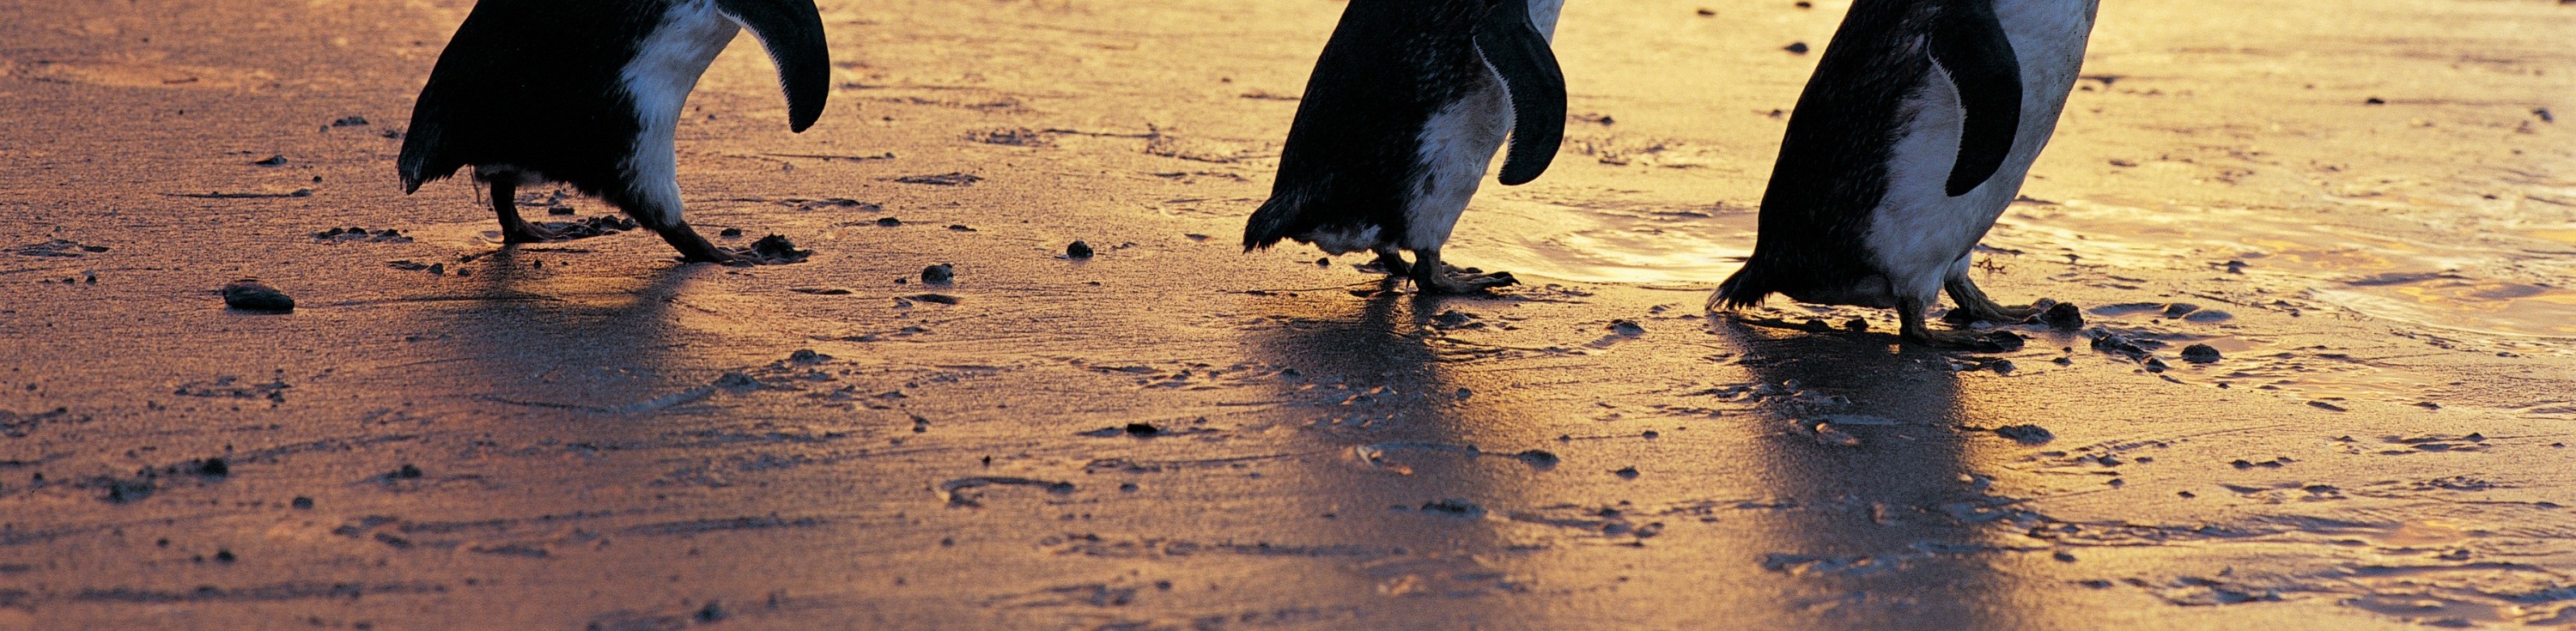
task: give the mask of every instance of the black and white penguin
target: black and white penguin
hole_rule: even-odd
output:
[[[2017,322],[2031,315],[2031,308],[1999,306],[1970,281],[1971,251],[2018,194],[2030,166],[2046,145],[2079,73],[2098,0],[1856,0],[1826,49],[1791,118],[1761,206],[1756,247],[1746,265],[1723,283],[1709,301],[1709,309],[1749,307],[1778,292],[1801,302],[1897,308],[1906,340],[1940,346],[1988,347],[2014,344],[2018,338],[1928,329],[1923,316],[1944,289],[1958,305],[1953,320]]]
[[[514,206],[515,188],[523,183],[561,182],[609,202],[664,238],[689,262],[722,262],[732,255],[711,245],[682,219],[682,199],[675,177],[674,134],[682,106],[701,74],[744,26],[754,33],[776,64],[788,102],[791,129],[801,133],[817,120],[826,102],[830,68],[821,19],[812,0],[481,0],[466,18],[439,59],[418,99],[398,163],[406,194],[471,164],[476,178],[487,183],[506,243],[538,242],[553,236],[521,218]]]
[[[1562,142],[1566,92],[1550,43],[1562,0],[1351,0],[1318,60],[1285,143],[1272,195],[1249,219],[1244,240],[1246,250],[1269,247],[1284,238],[1312,244],[1331,254],[1374,250],[1390,276],[1410,276],[1425,293],[1467,293],[1516,282],[1508,273],[1459,274],[1441,262],[1440,251],[1508,134],[1511,146],[1498,179],[1507,186],[1527,183],[1546,170]],[[1417,254],[1409,266],[1401,256],[1403,249]]]

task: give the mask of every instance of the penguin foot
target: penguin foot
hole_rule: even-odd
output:
[[[1435,250],[1419,250],[1409,273],[1421,294],[1447,294],[1451,295],[1484,293],[1493,288],[1517,284],[1517,280],[1508,272],[1485,273],[1475,268],[1458,268],[1442,262],[1439,252]]]
[[[1929,301],[1902,297],[1899,302],[1900,333],[1905,342],[1939,349],[1984,352],[2000,352],[2014,350],[2023,346],[2024,340],[2020,335],[2008,331],[1946,330],[1936,331],[1929,328],[1923,315]],[[1964,306],[1959,311],[1974,311]]]
[[[2021,306],[2003,306],[1988,296],[1967,277],[1962,276],[1944,282],[1946,292],[1958,307],[1943,315],[1943,320],[1950,323],[1963,325],[1978,322],[2009,323],[2024,323],[2051,306],[2053,301],[2043,299],[2031,305]]]
[[[1483,273],[1473,268],[1462,269],[1443,265],[1439,273],[1413,273],[1419,292],[1426,294],[1449,294],[1453,295],[1485,293],[1493,288],[1518,284],[1517,279],[1508,272]]]
[[[565,231],[550,227],[536,225],[524,221],[514,225],[504,225],[502,229],[502,243],[507,244],[519,244],[540,243],[565,239],[567,235]]]
[[[1959,350],[1979,352],[2005,352],[2019,349],[2026,343],[2023,337],[2010,331],[1936,330],[1905,331],[1904,338],[1908,342],[1945,350]]]
[[[2046,306],[2042,304],[2019,306],[2008,306],[1996,304],[1989,301],[1982,304],[1968,304],[1949,311],[1941,318],[1949,324],[1964,325],[1980,322],[2003,323],[2023,323],[2042,312]]]
[[[653,229],[679,252],[684,263],[730,263],[737,257],[729,251],[715,247],[683,222],[674,222],[671,226],[657,227]]]

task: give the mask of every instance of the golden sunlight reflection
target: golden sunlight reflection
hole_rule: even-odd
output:
[[[1732,273],[1749,253],[1754,232],[1753,213],[1711,205],[1691,206],[1600,202],[1582,205],[1503,198],[1479,200],[1461,225],[1451,250],[1459,263],[1539,277],[1580,282],[1655,284],[1706,284],[1710,285]]]

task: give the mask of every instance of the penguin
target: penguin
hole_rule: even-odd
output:
[[[817,120],[826,102],[830,68],[821,19],[812,0],[479,0],[442,53],[418,99],[397,163],[406,195],[471,164],[474,178],[487,184],[505,243],[541,242],[557,236],[522,219],[514,205],[515,189],[524,183],[559,182],[608,202],[660,235],[689,262],[726,262],[734,255],[713,246],[684,221],[674,155],[674,134],[681,108],[702,73],[743,27],[749,28],[773,60],[788,102],[791,131],[803,132]]]
[[[2010,332],[1932,331],[1923,316],[1944,290],[1957,305],[1951,321],[2020,322],[2035,309],[1999,304],[1981,291],[1970,278],[1971,251],[2017,195],[2030,166],[2046,145],[2077,77],[2094,19],[2098,0],[1856,0],[1830,42],[1795,107],[1759,210],[1757,243],[1751,257],[1709,298],[1709,311],[1748,307],[1777,292],[1800,302],[1898,309],[1903,339],[1936,347],[2003,349],[2019,344]]]
[[[1508,272],[1481,274],[1444,265],[1440,252],[1508,134],[1511,145],[1498,178],[1505,186],[1528,183],[1546,171],[1561,143],[1566,109],[1564,80],[1549,43],[1563,0],[1351,0],[1315,65],[1285,143],[1271,196],[1249,217],[1244,238],[1245,251],[1268,248],[1284,238],[1311,244],[1330,254],[1373,250],[1391,279],[1410,276],[1422,293],[1473,293],[1517,282]],[[1417,256],[1408,266],[1400,252],[1410,250]]]

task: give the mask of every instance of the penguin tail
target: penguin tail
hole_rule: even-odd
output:
[[[443,168],[434,166],[438,135],[434,128],[423,130],[417,123],[414,130],[406,135],[404,144],[397,160],[397,165],[404,193],[411,194],[426,183],[449,177],[461,164],[448,164]]]
[[[1276,193],[1253,213],[1247,222],[1243,243],[1246,252],[1270,247],[1288,236],[1302,215],[1305,195],[1292,191]]]
[[[1707,311],[1714,312],[1721,309],[1730,310],[1740,309],[1758,305],[1773,292],[1755,271],[1755,264],[1749,260],[1747,265],[1726,279],[1710,297],[1705,307]]]

